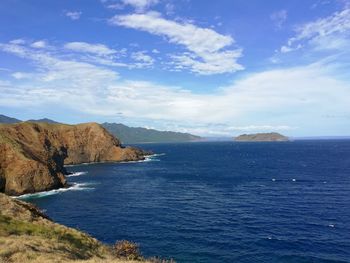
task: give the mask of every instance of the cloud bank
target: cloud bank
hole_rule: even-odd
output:
[[[26,60],[35,65],[35,70],[31,72],[17,72],[12,76],[13,80],[0,82],[0,106],[17,107],[31,106],[36,108],[58,105],[94,116],[113,116],[120,115],[130,120],[137,119],[142,119],[149,123],[155,123],[161,128],[198,133],[204,135],[230,135],[244,131],[258,131],[276,130],[291,131],[306,124],[314,127],[332,119],[323,118],[331,113],[335,115],[350,115],[350,88],[348,83],[340,80],[334,76],[332,67],[322,62],[299,67],[270,70],[252,74],[230,85],[205,94],[198,94],[183,87],[168,86],[150,82],[122,79],[117,72],[101,65],[58,57],[44,50],[25,45],[6,43],[0,45],[1,50]],[[134,54],[142,60],[144,54]],[[315,125],[309,121],[314,120]]]
[[[158,12],[149,12],[141,14],[119,15],[115,16],[109,20],[109,24],[145,31],[151,34],[164,37],[171,43],[183,46],[187,51],[177,54],[171,55],[172,63],[177,70],[188,69],[195,73],[207,75],[234,72],[245,68],[236,61],[242,56],[242,49],[238,48],[232,49],[227,49],[234,44],[234,39],[230,36],[222,35],[211,29],[198,27],[190,23],[181,23],[163,18]]]

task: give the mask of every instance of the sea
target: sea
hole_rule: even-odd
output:
[[[19,197],[37,205],[56,222],[85,231],[101,241],[111,245],[120,240],[129,240],[138,243],[144,257],[157,256],[178,262],[239,263],[270,262],[350,262],[350,140],[303,140],[305,141],[253,143],[247,142],[209,142],[137,145],[155,153],[144,161],[127,163],[106,163],[69,166],[68,171],[74,173],[68,177],[71,188],[51,191]]]

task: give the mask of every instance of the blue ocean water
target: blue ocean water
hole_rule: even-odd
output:
[[[80,165],[67,168],[78,175],[67,178],[76,185],[67,191],[56,191],[27,198],[45,211],[51,218],[60,223],[83,230],[104,242],[112,244],[117,240],[125,239],[137,242],[145,256],[160,256],[174,259],[178,262],[341,262],[350,262],[350,140],[338,141],[299,141],[280,143],[245,143],[223,142],[167,144],[146,144],[141,147],[162,155],[152,157],[149,161],[136,163],[102,164]]]

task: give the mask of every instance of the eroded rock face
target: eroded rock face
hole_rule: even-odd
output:
[[[64,164],[74,164],[94,162],[123,161],[139,160],[144,158],[144,152],[138,149],[121,147],[119,140],[115,138],[99,125],[95,123],[91,123],[74,125],[37,123],[24,122],[24,123],[5,125],[0,125],[0,192],[4,192],[11,195],[17,195],[42,191],[64,187],[66,184]]]

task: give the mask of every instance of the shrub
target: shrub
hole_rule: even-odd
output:
[[[117,257],[122,258],[124,258],[128,260],[136,260],[143,259],[139,250],[139,246],[136,243],[125,240],[120,240],[122,241],[117,241],[114,246],[114,251]]]

